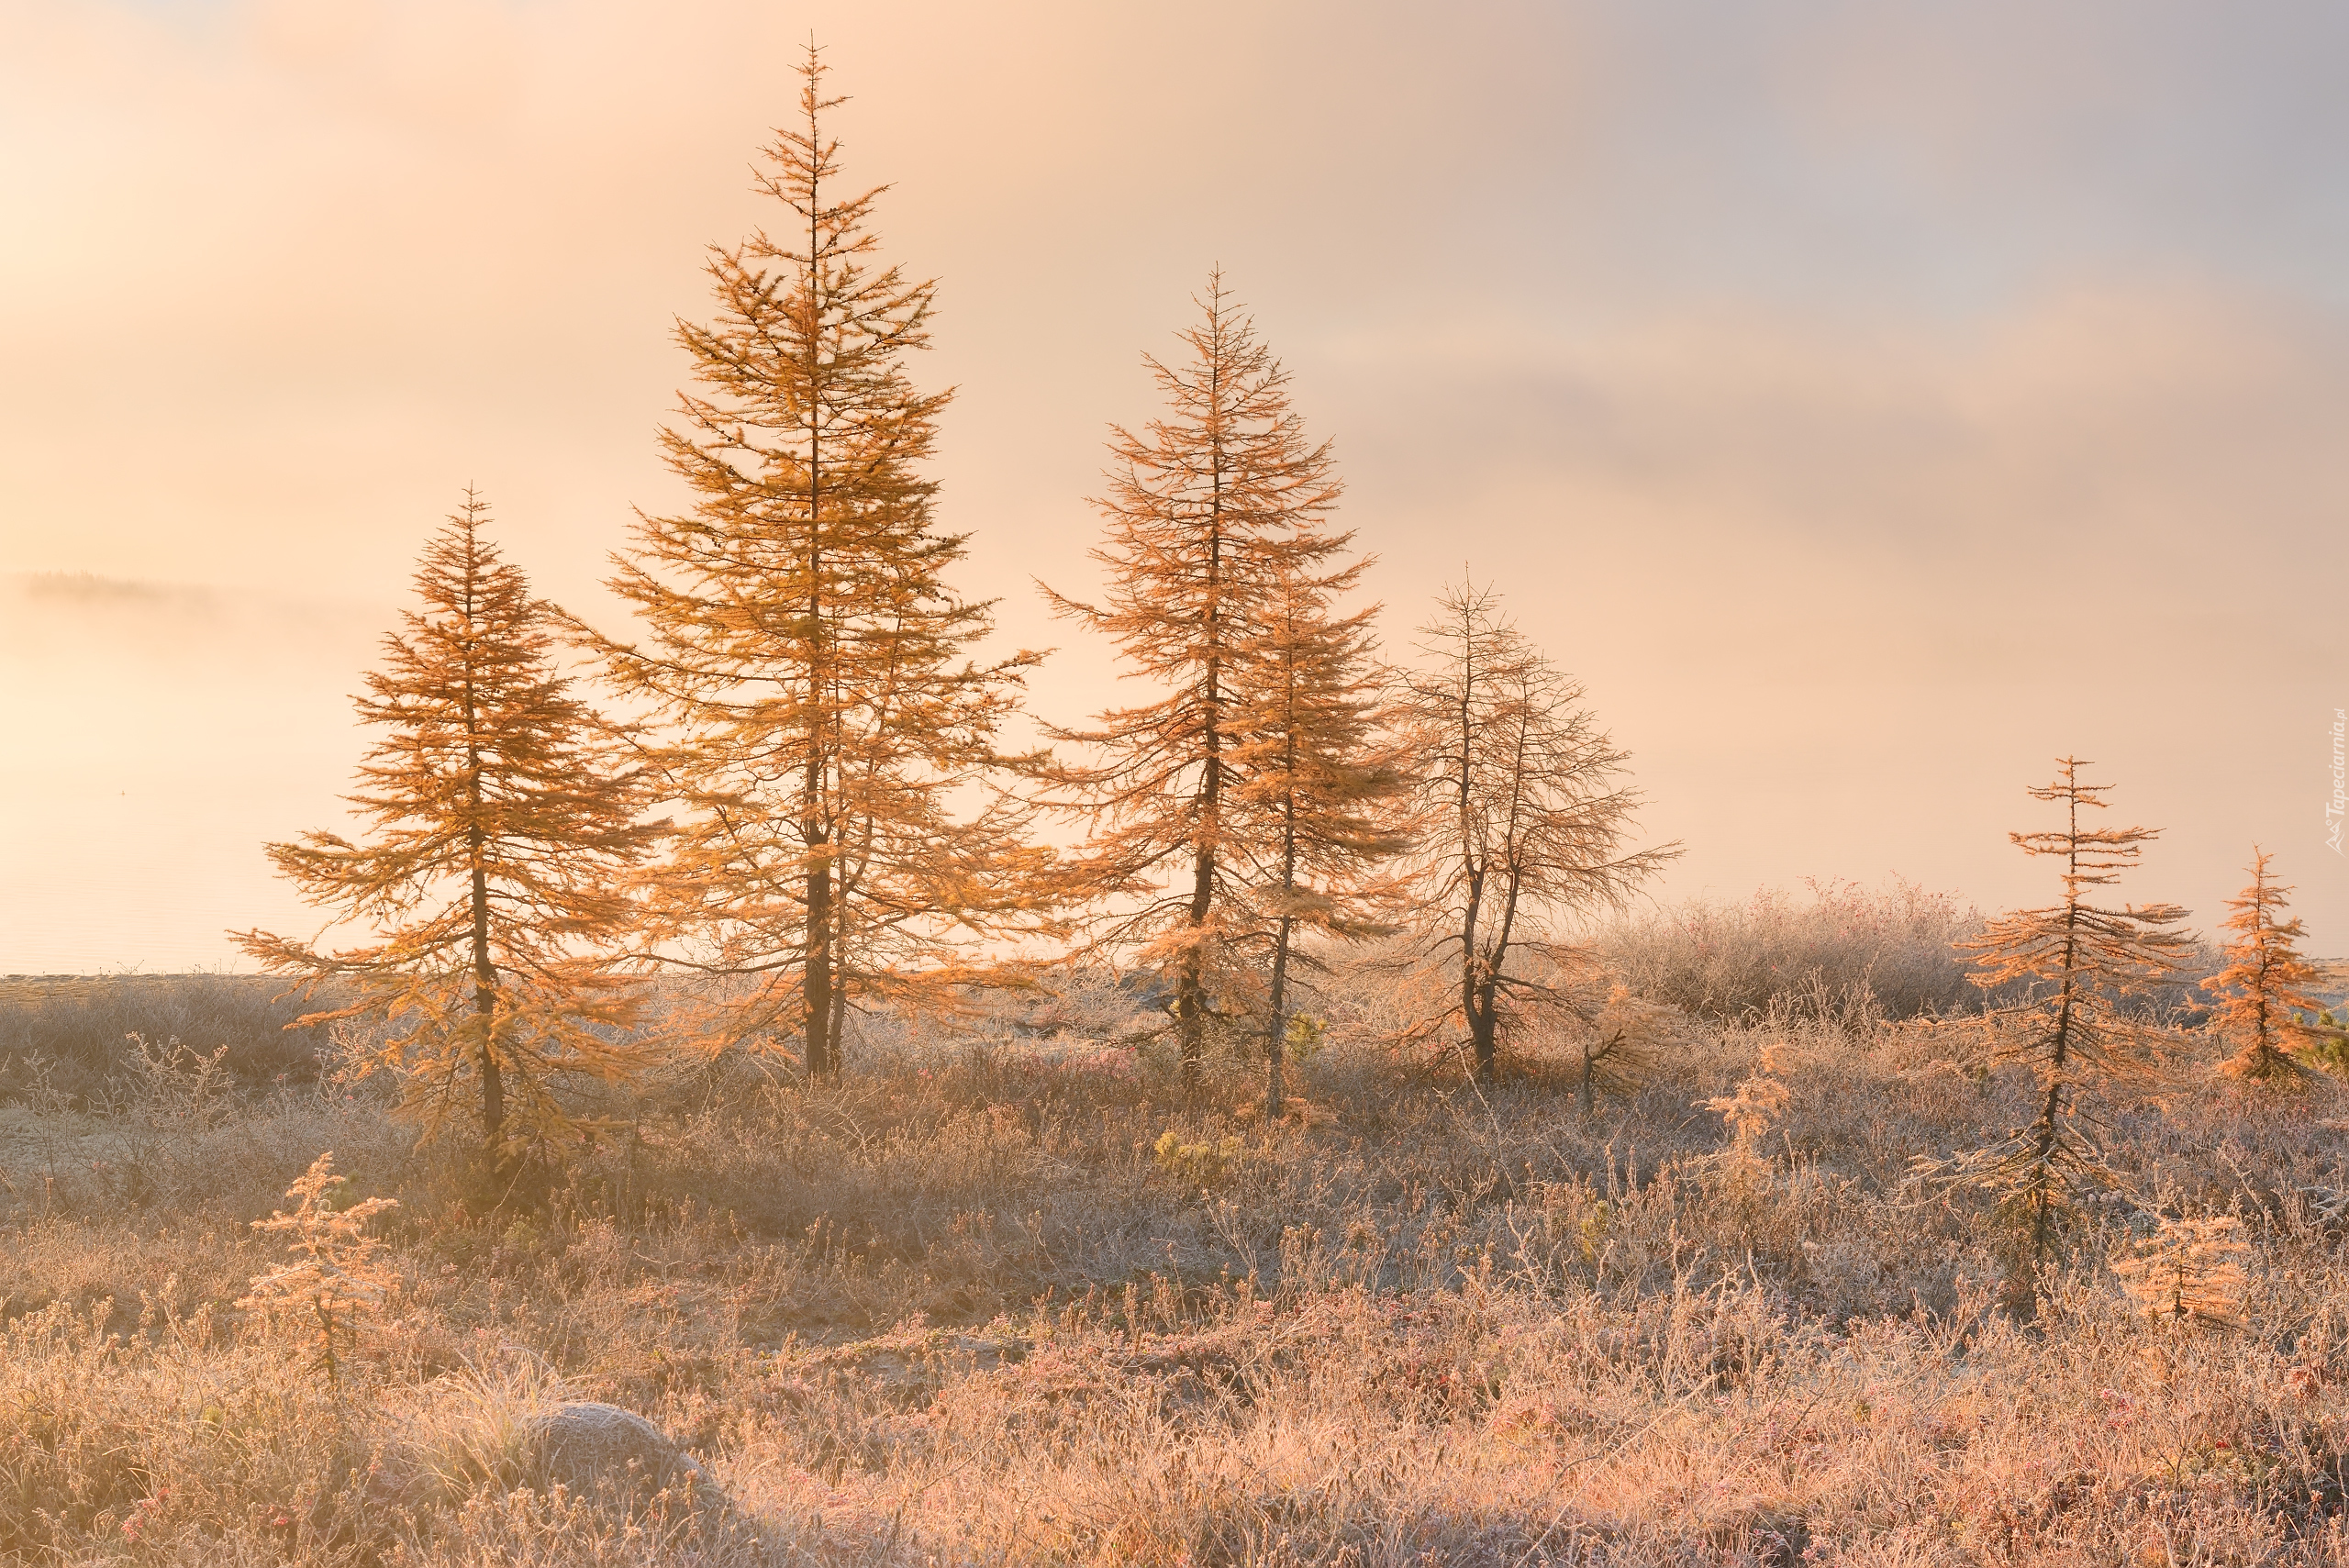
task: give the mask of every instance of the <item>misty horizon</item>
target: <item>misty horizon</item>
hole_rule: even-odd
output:
[[[943,283],[920,385],[960,389],[941,420],[940,519],[973,539],[958,588],[1000,603],[996,647],[1058,647],[1030,685],[1030,711],[1067,723],[1120,697],[1106,650],[1044,613],[1029,578],[1085,594],[1106,427],[1152,412],[1141,353],[1163,353],[1219,259],[1335,452],[1390,654],[1407,648],[1434,582],[1491,580],[1549,656],[1581,679],[1650,800],[1642,831],[1690,848],[1655,890],[1665,900],[1897,874],[1993,908],[2043,900],[2040,873],[2007,844],[2055,755],[2094,758],[2121,819],[2165,830],[2123,893],[2185,903],[2207,932],[2264,844],[2324,952],[2349,948],[2349,863],[2326,842],[2332,717],[2349,699],[2334,617],[2349,501],[2349,204],[2321,152],[2348,115],[2324,70],[2349,45],[2339,18],[2277,6],[2220,22],[2188,6],[1855,17],[1801,7],[1764,28],[1662,6],[1474,7],[1431,37],[1398,10],[1273,12],[1237,61],[1146,18],[921,13],[895,27],[822,8],[661,25],[625,9],[41,4],[20,12],[1,64],[22,227],[0,325],[14,366],[0,473],[0,570],[150,584],[79,620],[71,591],[20,592],[0,636],[6,724],[0,970],[215,962],[224,928],[297,920],[260,846],[334,821],[362,744],[346,703],[405,601],[414,551],[472,482],[537,589],[612,630],[623,618],[600,583],[636,509],[679,503],[652,441],[687,373],[671,323],[706,311],[705,254],[760,220],[744,169],[788,106],[788,51],[815,27],[836,72],[848,179],[877,186],[884,255]],[[155,423],[109,381],[130,361],[176,411]],[[1161,135],[1204,79],[1216,116],[1193,141]],[[155,273],[126,234],[175,235],[176,264]]]

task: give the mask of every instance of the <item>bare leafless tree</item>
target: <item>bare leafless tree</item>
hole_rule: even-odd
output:
[[[1680,852],[1677,844],[1627,850],[1641,794],[1620,782],[1628,754],[1615,748],[1583,701],[1584,687],[1556,669],[1500,612],[1496,593],[1464,584],[1445,590],[1419,646],[1429,663],[1405,679],[1403,696],[1425,764],[1418,784],[1421,829],[1418,873],[1421,899],[1431,921],[1422,956],[1458,967],[1448,1005],[1408,1031],[1425,1040],[1458,1030],[1480,1081],[1492,1077],[1502,1035],[1515,1013],[1556,998],[1553,983],[1527,974],[1522,960],[1539,957],[1573,968],[1580,955],[1555,938],[1560,919],[1599,908],[1621,908],[1641,884]]]

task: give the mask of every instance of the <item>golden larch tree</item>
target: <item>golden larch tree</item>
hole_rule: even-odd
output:
[[[1248,946],[1264,925],[1252,906],[1229,796],[1242,778],[1233,757],[1234,666],[1265,639],[1284,573],[1311,577],[1345,549],[1348,536],[1319,526],[1341,495],[1328,442],[1310,443],[1288,397],[1288,377],[1227,292],[1219,269],[1209,274],[1198,323],[1179,334],[1188,356],[1174,365],[1143,356],[1168,407],[1139,433],[1113,427],[1108,494],[1098,500],[1108,539],[1091,554],[1108,578],[1098,605],[1042,589],[1056,610],[1111,639],[1137,676],[1165,689],[1160,700],[1103,712],[1088,728],[1052,730],[1053,740],[1087,747],[1093,761],[1055,767],[1056,803],[1088,822],[1089,844],[1069,869],[1072,885],[1113,908],[1093,927],[1096,942],[1134,952],[1169,978],[1182,1062],[1195,1074],[1211,1021],[1252,1010],[1236,1003],[1256,984]]]
[[[414,584],[422,608],[407,612],[356,706],[362,722],[381,731],[358,772],[362,791],[347,798],[372,831],[357,842],[323,830],[268,848],[276,868],[336,920],[373,928],[374,941],[334,949],[250,929],[236,940],[268,969],[339,995],[340,1005],[300,1021],[377,1016],[390,1022],[390,1038],[362,1066],[395,1072],[403,1085],[403,1108],[431,1137],[473,1101],[484,1147],[495,1164],[576,1138],[584,1130],[552,1092],[566,1076],[621,1081],[643,1066],[646,1051],[624,1032],[635,1014],[623,955],[637,921],[629,884],[664,826],[640,821],[647,799],[620,735],[579,697],[555,658],[562,612],[538,598],[484,533],[488,506],[473,493],[426,549]]]
[[[2087,762],[2065,756],[2052,783],[2028,791],[2034,800],[2062,804],[2066,820],[2060,829],[2009,835],[2024,852],[2063,861],[2061,903],[1999,915],[1960,948],[1973,956],[1972,982],[1990,993],[2024,989],[2022,997],[1991,1011],[2009,1023],[1999,1057],[2027,1066],[2036,1083],[2036,1115],[2000,1142],[1954,1162],[1954,1173],[1996,1194],[2021,1224],[2033,1263],[2044,1258],[2058,1217],[2081,1191],[2114,1184],[2093,1124],[2080,1114],[2079,1098],[2098,1079],[2142,1070],[2143,1028],[2118,1011],[2118,998],[2175,971],[2190,946],[2188,935],[2173,928],[2188,912],[2174,904],[2110,906],[2092,903],[2093,889],[2113,884],[2159,831],[2137,827],[2101,829],[2082,825],[2082,812],[2107,809],[2108,785],[2088,785],[2078,776]]]
[[[1513,1014],[1564,1001],[1552,980],[1535,978],[1525,960],[1541,960],[1557,974],[1580,971],[1580,954],[1553,935],[1560,918],[1624,905],[1638,886],[1679,852],[1676,843],[1633,851],[1625,848],[1642,795],[1620,781],[1628,754],[1615,748],[1583,701],[1584,688],[1557,670],[1502,613],[1494,592],[1465,585],[1444,590],[1419,646],[1429,663],[1405,676],[1404,694],[1422,760],[1416,784],[1421,837],[1415,873],[1433,958],[1456,965],[1448,1005],[1406,1031],[1418,1039],[1460,1030],[1480,1082],[1493,1077],[1501,1037]]]
[[[2231,912],[2222,928],[2234,934],[2224,949],[2226,968],[2201,982],[2218,999],[2209,1023],[2213,1034],[2239,1047],[2220,1071],[2254,1083],[2288,1087],[2304,1082],[2310,1070],[2299,1055],[2328,1032],[2305,1019],[2323,1014],[2323,1003],[2309,992],[2324,978],[2299,950],[2305,934],[2300,918],[2281,919],[2293,888],[2273,882],[2269,873],[2270,854],[2255,846],[2252,884],[2227,904]]]
[[[1269,977],[1264,1007],[1267,1125],[1283,1115],[1292,963],[1315,962],[1296,941],[1300,931],[1349,940],[1387,932],[1403,896],[1403,880],[1385,870],[1408,845],[1407,756],[1386,719],[1384,673],[1375,662],[1374,606],[1341,615],[1336,602],[1355,587],[1370,562],[1362,557],[1319,574],[1290,568],[1280,571],[1265,606],[1264,625],[1241,649],[1230,667],[1230,759],[1236,779],[1229,802],[1255,910],[1270,926]]]
[[[946,582],[965,540],[934,526],[935,484],[923,472],[949,393],[916,391],[904,361],[927,347],[936,284],[879,263],[870,221],[880,189],[842,187],[838,140],[826,132],[825,68],[812,45],[803,65],[798,120],[775,134],[756,187],[781,206],[785,223],[711,255],[717,320],[677,327],[699,388],[681,395],[681,426],[662,432],[664,456],[697,498],[681,516],[641,515],[610,586],[635,609],[644,634],[630,643],[581,632],[607,660],[616,685],[670,728],[654,765],[682,813],[672,858],[653,882],[651,933],[667,961],[755,982],[705,1023],[711,1043],[796,1033],[810,1076],[837,1073],[846,1013],[860,1004],[948,1004],[973,942],[1026,918],[1041,858],[1025,838],[1025,811],[995,787],[998,735],[1034,654],[979,664],[971,654],[992,629],[990,606],[961,598]]]

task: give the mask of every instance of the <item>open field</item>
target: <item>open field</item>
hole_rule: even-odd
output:
[[[2023,1118],[2024,1082],[1984,1066],[1992,1026],[1978,1018],[1826,1023],[1779,1008],[1774,1020],[1707,1024],[1636,1091],[1578,1115],[1564,1067],[1534,1052],[1481,1094],[1443,1060],[1397,1056],[1341,1029],[1297,1073],[1311,1112],[1267,1135],[1236,1062],[1189,1095],[1150,1053],[1085,1043],[920,1034],[873,1045],[838,1087],[791,1086],[739,1062],[665,1077],[542,1203],[484,1206],[445,1157],[414,1150],[370,1085],[117,1054],[87,1095],[0,1079],[0,1560],[33,1562],[1845,1563],[2349,1562],[2349,1275],[2337,1090],[2267,1097],[2209,1077],[2217,1047],[2184,1029],[2165,1035],[2160,1073],[2105,1107],[2134,1198],[2105,1206],[2032,1296],[1979,1202],[1919,1183],[1909,1162],[1970,1146]],[[234,1305],[283,1250],[247,1228],[327,1149],[356,1195],[396,1198],[378,1224],[393,1284],[330,1386],[301,1331]],[[537,1413],[572,1397],[641,1411],[699,1454],[733,1506],[716,1513],[669,1492],[579,1495],[534,1486],[525,1436]],[[2235,1215],[2252,1251],[2236,1328],[2135,1317],[2112,1268],[2163,1216]],[[1749,1150],[1702,1107],[1766,1064],[1790,1097]]]
[[[522,5],[507,0],[21,0],[0,10],[6,430],[0,468],[0,1568],[2349,1568],[2349,718],[2336,584],[2349,580],[2349,6],[1376,5]]]

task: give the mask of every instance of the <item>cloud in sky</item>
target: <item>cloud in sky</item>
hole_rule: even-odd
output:
[[[1598,4],[1142,7],[547,4],[510,0],[128,4],[27,0],[0,17],[0,568],[223,585],[282,602],[382,606],[355,644],[335,616],[306,632],[250,617],[184,621],[211,662],[122,640],[119,615],[45,610],[0,644],[12,686],[6,895],[62,900],[36,809],[106,751],[72,718],[165,692],[177,773],[217,779],[241,747],[287,754],[165,832],[89,825],[83,848],[135,873],[180,843],[246,871],[121,962],[225,957],[210,933],[251,917],[258,838],[324,824],[358,742],[342,705],[427,533],[468,482],[488,492],[512,554],[565,602],[609,615],[596,583],[635,506],[676,503],[651,440],[684,369],[669,322],[705,312],[701,254],[763,220],[744,165],[791,102],[791,51],[815,28],[837,70],[851,177],[896,184],[879,212],[890,256],[943,279],[937,345],[918,377],[959,387],[938,463],[946,520],[974,533],[969,587],[1000,596],[1007,640],[1070,644],[1027,580],[1083,588],[1104,424],[1149,414],[1139,351],[1166,346],[1208,263],[1220,261],[1292,371],[1311,428],[1333,436],[1397,643],[1441,575],[1491,575],[1636,753],[1656,831],[1689,840],[1677,890],[1898,871],[1999,904],[2041,891],[2005,839],[2056,751],[2079,750],[2122,786],[2118,814],[2169,827],[2136,893],[2181,898],[2210,925],[2256,838],[2298,881],[2321,945],[2349,951],[2349,870],[2321,849],[2326,726],[2349,692],[2338,630],[2349,463],[2349,193],[2332,162],[2349,134],[2349,17],[2326,6]],[[1035,683],[1037,706],[1067,718],[1110,695],[1096,651],[1073,647]],[[18,675],[38,651],[52,685],[30,721]]]

